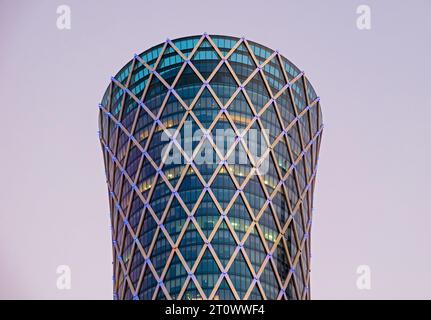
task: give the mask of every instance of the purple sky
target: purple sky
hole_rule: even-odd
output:
[[[111,77],[136,53],[171,38],[206,32],[246,37],[280,51],[306,73],[321,98],[325,126],[315,196],[315,216],[312,233],[312,298],[319,299],[431,298],[431,255],[429,250],[431,217],[429,198],[430,164],[429,120],[431,116],[429,85],[431,47],[429,41],[431,1],[403,1],[223,1],[11,1],[0,0],[0,92],[2,121],[0,127],[1,158],[0,214],[0,298],[54,299],[77,298],[110,299],[112,295],[111,280],[111,255],[107,195],[101,151],[97,136],[97,106]],[[371,6],[372,29],[366,32],[356,28],[356,8],[363,3]],[[72,11],[72,30],[59,30],[56,25],[57,7],[62,4],[69,5]],[[72,285],[71,290],[57,290],[57,265],[70,265]],[[371,290],[359,290],[356,286],[358,265],[369,265],[371,269]]]

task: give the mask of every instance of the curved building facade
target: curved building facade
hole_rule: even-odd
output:
[[[166,41],[134,57],[112,78],[100,104],[99,127],[108,187],[112,230],[114,299],[310,299],[310,235],[313,198],[318,156],[323,126],[319,99],[303,72],[278,52],[243,38],[204,34]]]

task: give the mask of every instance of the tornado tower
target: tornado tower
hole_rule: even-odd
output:
[[[99,106],[99,135],[103,153],[108,188],[112,233],[114,299],[272,299],[310,299],[311,222],[318,156],[323,126],[319,99],[305,74],[278,52],[243,38],[206,34],[166,41],[133,57],[111,80]]]

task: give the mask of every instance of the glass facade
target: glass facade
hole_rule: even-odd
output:
[[[317,162],[323,126],[319,99],[303,72],[277,52],[242,38],[204,34],[167,41],[136,56],[111,80],[100,104],[99,127],[109,193],[112,229],[114,299],[310,299],[310,230]],[[231,133],[220,140],[218,132]],[[197,161],[205,155],[207,161]],[[251,146],[258,146],[254,152]]]

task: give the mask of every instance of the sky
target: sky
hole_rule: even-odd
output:
[[[98,104],[111,77],[136,54],[169,38],[205,33],[242,36],[277,50],[304,71],[320,97],[325,125],[317,176],[312,234],[312,267],[311,293],[313,299],[431,299],[431,263],[430,242],[431,206],[429,200],[430,163],[429,120],[431,116],[429,85],[431,47],[429,39],[431,2],[425,0],[403,1],[355,1],[351,0],[305,1],[268,0],[210,1],[199,0],[169,1],[144,1],[0,0],[0,110],[3,117],[0,126],[0,178],[0,299],[112,299],[112,260],[108,200],[101,150],[97,135]],[[367,4],[370,9],[371,29],[360,30],[357,25],[357,7]],[[57,7],[67,4],[71,11],[71,29],[59,29]],[[70,289],[59,289],[57,268],[64,265],[70,269]],[[370,286],[358,286],[364,275],[356,272],[365,266]]]

